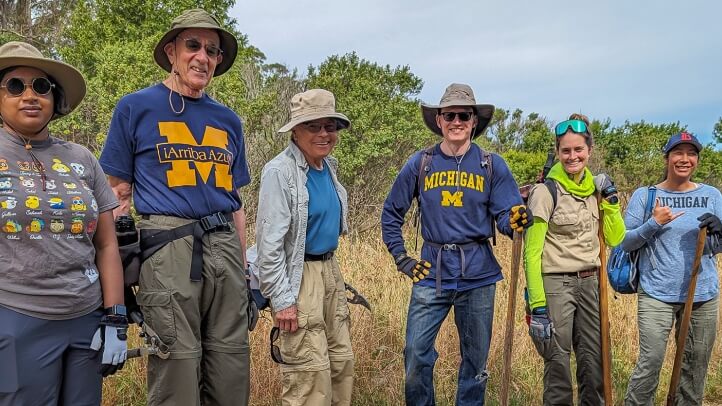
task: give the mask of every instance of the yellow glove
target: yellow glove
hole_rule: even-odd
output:
[[[512,207],[511,212],[509,218],[511,228],[516,232],[523,232],[523,230],[531,226],[533,222],[533,215],[530,209],[524,205],[518,205]]]

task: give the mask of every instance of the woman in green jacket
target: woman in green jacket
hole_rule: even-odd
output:
[[[530,192],[528,206],[535,217],[533,225],[526,231],[524,255],[529,304],[531,311],[530,334],[537,350],[544,360],[544,405],[574,405],[570,361],[570,354],[574,349],[577,363],[576,374],[580,404],[604,405],[601,359],[598,275],[600,269],[598,232],[600,211],[604,213],[603,230],[606,243],[611,246],[618,245],[624,239],[625,229],[614,184],[606,174],[593,175],[587,166],[593,147],[593,139],[587,117],[580,114],[572,114],[569,119],[558,124],[555,129],[558,163],[553,166],[547,176],[547,183],[535,185]]]

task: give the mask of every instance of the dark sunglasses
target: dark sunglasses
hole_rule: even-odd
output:
[[[336,123],[322,125],[318,123],[302,123],[310,132],[315,134],[320,132],[322,128],[328,133],[335,133],[338,131],[338,127]]]
[[[182,38],[178,37],[183,40],[186,48],[190,51],[194,53],[200,51],[202,46],[201,42],[195,39],[189,38]],[[206,45],[205,48],[206,53],[209,57],[214,58],[218,56],[223,53],[222,49],[216,46],[212,45]]]
[[[271,357],[274,362],[279,364],[290,365],[299,365],[303,363],[296,363],[286,362],[282,359],[280,348],[274,343],[278,340],[280,333],[280,328],[274,326],[271,330],[270,334],[271,352]]]
[[[5,88],[10,95],[14,96],[18,96],[22,95],[27,87],[30,86],[34,93],[40,96],[44,96],[49,94],[55,86],[49,79],[42,77],[33,78],[30,83],[26,83],[19,78],[12,78],[6,81],[5,85],[0,86],[0,88]]]
[[[471,112],[442,112],[444,113],[440,113],[440,114],[446,122],[453,122],[458,115],[460,121],[464,122],[468,121],[473,117],[473,113]]]
[[[581,120],[572,119],[561,122],[555,127],[555,133],[558,138],[564,135],[570,130],[575,133],[580,134],[590,134],[587,124]]]

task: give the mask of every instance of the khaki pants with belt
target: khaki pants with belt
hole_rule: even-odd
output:
[[[203,259],[202,282],[191,282],[190,277],[193,237],[189,236],[169,243],[143,263],[139,280],[140,288],[137,299],[147,323],[170,348],[170,357],[166,360],[153,356],[148,357],[148,404],[180,406],[205,405],[247,405],[249,397],[249,362],[247,306],[247,296],[240,241],[235,228],[232,224],[230,231],[210,233],[203,236]],[[165,216],[151,216],[149,220],[143,220],[138,227],[148,229],[170,229],[189,223],[190,220]]]
[[[283,391],[281,404],[290,406],[303,405],[317,406],[330,405],[350,405],[353,383],[353,367],[354,363],[350,335],[350,317],[345,291],[345,284],[335,257],[325,261],[313,261],[305,262],[297,304],[298,312],[298,330],[293,333],[281,331],[279,347],[285,364],[281,365]]]

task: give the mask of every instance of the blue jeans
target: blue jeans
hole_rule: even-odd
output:
[[[440,296],[436,296],[435,288],[414,285],[410,301],[407,322],[405,357],[405,371],[406,375],[405,390],[406,404],[415,406],[434,405],[433,369],[438,356],[434,344],[441,325],[447,316],[453,305],[455,310],[455,322],[460,340],[461,364],[459,369],[456,405],[483,405],[488,374],[487,361],[491,337],[493,319],[495,292],[495,283],[466,291],[443,290]]]

